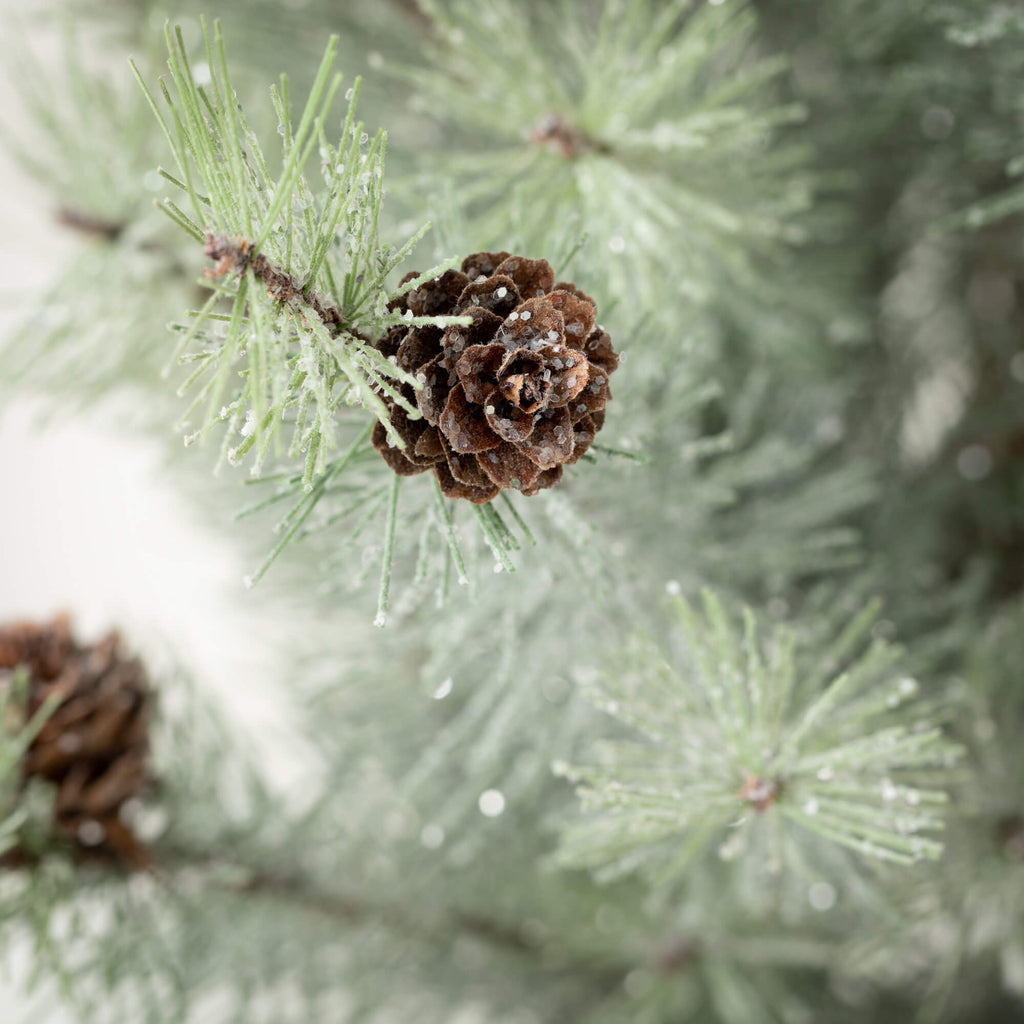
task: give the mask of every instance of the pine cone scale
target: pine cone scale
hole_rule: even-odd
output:
[[[497,343],[482,345],[474,345],[466,349],[458,359],[456,370],[460,381],[463,385],[468,401],[485,405],[498,384],[498,372],[508,353],[504,345]]]
[[[139,752],[128,752],[116,760],[82,795],[81,808],[84,813],[93,816],[104,816],[114,813],[127,801],[135,795],[137,786],[137,779],[145,768],[145,760]]]
[[[565,321],[560,311],[545,298],[528,299],[507,316],[497,332],[497,339],[511,349],[531,348],[535,349],[551,345],[567,344],[565,336]]]
[[[469,485],[457,480],[451,472],[448,462],[444,460],[436,464],[435,470],[442,492],[446,496],[454,499],[463,498],[475,504],[484,504],[496,497],[498,492],[497,486],[482,488]]]
[[[592,418],[585,415],[573,424],[574,438],[574,446],[572,455],[565,464],[574,464],[584,455],[591,446],[596,438],[597,428]]]
[[[469,284],[460,297],[458,305],[463,315],[468,315],[471,309],[480,308],[504,320],[521,302],[522,298],[512,279],[503,275],[498,275]]]
[[[479,252],[467,257],[462,263],[462,270],[470,280],[477,281],[479,277],[490,278],[495,277],[498,266],[510,257],[510,253],[503,251],[497,252]]]
[[[414,464],[420,466],[425,469],[429,468],[429,460],[425,462],[416,452],[416,446],[429,425],[423,418],[412,419],[403,407],[395,403],[391,419],[392,425],[396,433],[404,444],[406,448],[400,450],[403,456]],[[403,388],[402,393],[412,405],[415,396],[412,388]]]
[[[454,479],[458,482],[474,488],[485,490],[492,488],[494,484],[493,480],[484,471],[477,455],[461,456],[454,452],[448,451],[447,456],[448,467]]]
[[[591,364],[595,364],[603,369],[606,374],[611,374],[618,367],[619,359],[612,346],[610,336],[604,330],[589,336],[583,346],[583,350]]]
[[[522,488],[522,493],[527,496],[532,496],[543,490],[555,485],[561,480],[563,473],[563,465],[558,465],[551,469],[545,470],[539,473],[532,484]]]
[[[484,409],[488,424],[494,433],[503,440],[514,445],[524,442],[529,438],[534,428],[534,416],[518,407],[495,390],[485,401]]]
[[[469,278],[459,271],[448,270],[439,277],[408,292],[405,297],[407,308],[411,310],[414,316],[432,316],[445,314],[457,304],[458,298],[469,283]]]
[[[428,460],[431,464],[444,456],[446,450],[439,430],[434,425],[427,425],[415,446],[415,453],[422,458]]]
[[[417,392],[417,407],[426,420],[433,425],[437,426],[446,403],[451,386],[449,382],[449,373],[443,355],[439,355],[419,369],[418,374],[422,376],[422,386]]]
[[[534,259],[518,256],[509,256],[495,268],[495,275],[506,275],[513,280],[523,299],[529,299],[544,295],[554,289],[554,271],[546,259]]]
[[[450,392],[440,422],[440,429],[454,452],[461,454],[470,454],[484,451],[498,446],[500,439],[489,427],[484,406],[468,402],[463,384],[459,383]]]
[[[72,647],[69,618],[62,614],[57,616],[45,631],[28,621],[15,622],[0,629],[0,669],[12,670],[20,665],[26,666],[30,672],[42,682],[51,682],[65,670]]]
[[[544,416],[536,423],[529,439],[520,445],[520,450],[532,461],[545,470],[566,462],[573,454],[574,434],[568,410],[562,408],[554,410],[549,414]]]
[[[584,341],[592,332],[596,323],[596,308],[592,300],[585,296],[571,292],[559,286],[545,298],[562,314],[567,344],[577,348],[581,347]]]
[[[514,487],[525,488],[533,484],[540,474],[540,467],[521,452],[515,445],[504,442],[499,448],[478,456],[478,461],[486,474],[493,483],[502,489]]]
[[[413,372],[431,358],[437,349],[438,342],[442,335],[442,329],[432,325],[425,325],[409,331],[397,351],[396,359],[399,367],[407,372]]]
[[[426,471],[430,466],[418,464],[408,457],[403,450],[390,444],[386,430],[382,424],[378,422],[374,427],[371,437],[371,442],[374,448],[379,452],[386,463],[396,474],[404,476],[412,476]]]

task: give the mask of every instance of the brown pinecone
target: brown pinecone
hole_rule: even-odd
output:
[[[80,646],[71,634],[68,618],[62,614],[46,625],[21,622],[0,626],[0,670],[12,670],[20,666],[29,672],[28,719],[53,695],[61,701],[26,751],[22,766],[23,779],[41,778],[56,785],[53,821],[56,835],[75,844],[80,853],[110,855],[136,868],[147,864],[147,853],[120,815],[127,801],[140,796],[147,782],[149,687],[140,661],[123,656],[118,635],[113,632],[92,646]]]
[[[611,396],[608,379],[619,363],[608,334],[597,324],[594,300],[570,283],[555,283],[553,269],[546,260],[483,252],[465,258],[461,272],[451,270],[409,292],[393,303],[392,308],[417,316],[464,315],[474,318],[470,326],[392,328],[377,346],[385,356],[395,356],[399,367],[415,375],[423,386],[418,390],[407,386],[402,393],[423,415],[413,421],[396,402],[388,400],[391,425],[407,447],[391,447],[383,423],[376,424],[371,442],[392,469],[403,476],[434,470],[445,496],[485,504],[507,487],[531,496],[559,481],[564,466],[575,462],[586,452],[604,421],[604,406]]]

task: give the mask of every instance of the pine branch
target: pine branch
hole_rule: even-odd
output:
[[[325,916],[335,923],[347,927],[371,924],[383,925],[397,935],[414,938],[430,946],[437,946],[451,941],[452,936],[463,932],[505,952],[536,955],[536,949],[517,930],[497,921],[471,913],[455,912],[448,921],[432,924],[417,917],[400,905],[376,904],[320,887],[297,875],[289,876],[226,862],[216,853],[199,854],[189,849],[163,847],[156,861],[154,869],[165,874],[167,882],[172,882],[175,873],[192,869],[224,868],[229,870],[210,874],[211,884],[225,887],[229,893],[242,897],[249,895],[270,898],[311,914]],[[582,965],[576,970],[588,971],[588,965]]]
[[[55,223],[78,236],[82,250],[55,272],[52,284],[39,297],[27,296],[18,303],[18,327],[0,345],[0,390],[31,390],[59,397],[60,409],[95,404],[119,388],[148,387],[153,399],[136,405],[138,420],[156,414],[165,324],[192,296],[173,232],[151,206],[152,189],[160,184],[152,168],[156,146],[148,105],[126,69],[110,69],[102,46],[96,61],[94,36],[63,17],[59,59],[43,58],[27,38],[10,39],[4,48],[11,85],[6,112],[0,118],[0,142],[32,180],[50,190]],[[46,238],[29,241],[49,249]]]
[[[394,251],[379,241],[384,139],[382,132],[370,143],[354,112],[359,83],[352,89],[340,144],[333,148],[325,134],[326,117],[341,79],[331,71],[337,39],[331,41],[294,134],[289,121],[286,79],[272,93],[284,140],[281,178],[273,179],[259,143],[236,104],[218,24],[212,40],[204,31],[208,62],[214,76],[209,92],[195,82],[180,33],[166,35],[176,101],[162,85],[170,116],[166,118],[136,69],[136,74],[173,150],[181,177],[164,175],[188,195],[192,216],[168,200],[161,208],[219,261],[214,277],[235,270],[234,277],[220,284],[183,334],[177,355],[198,364],[185,386],[193,389],[205,378],[185,417],[205,408],[199,427],[188,440],[204,438],[218,423],[228,423],[221,454],[236,462],[255,449],[254,475],[258,475],[283,426],[297,411],[289,453],[293,460],[305,456],[304,487],[325,472],[327,455],[337,444],[336,414],[343,405],[360,405],[385,422],[387,410],[377,393],[395,394],[396,383],[417,387],[416,380],[379,356],[363,331],[377,334],[400,321],[385,308],[391,296],[384,281],[416,241]],[[321,151],[325,191],[314,197],[302,174],[316,147]],[[232,302],[230,315],[215,314],[214,307],[221,296]],[[346,251],[345,266],[335,268],[335,254]],[[422,322],[447,324],[450,319],[427,318]],[[239,432],[242,442],[232,448],[231,437]],[[241,377],[241,388],[233,387],[232,377]],[[266,292],[252,286],[261,279]]]
[[[878,641],[858,655],[877,610],[868,607],[822,652],[799,650],[791,633],[779,629],[767,649],[762,646],[753,614],[745,612],[742,633],[733,624],[734,615],[713,595],[705,592],[702,617],[679,597],[674,606],[684,644],[677,663],[667,661],[657,646],[638,636],[616,671],[590,690],[600,708],[642,733],[639,741],[610,741],[599,748],[600,761],[584,767],[559,766],[559,772],[579,784],[585,807],[597,812],[566,829],[560,860],[566,866],[603,866],[604,875],[641,868],[670,884],[711,841],[724,842],[722,856],[737,857],[761,830],[760,824],[800,842],[800,827],[867,857],[905,864],[939,857],[942,845],[925,834],[943,827],[944,792],[938,788],[961,749],[943,737],[931,700],[915,715],[904,709],[919,692],[917,680],[897,675],[898,651]]]
[[[289,500],[293,508],[279,523],[281,539],[249,582],[256,582],[286,546],[311,530],[314,509],[323,527],[350,517],[354,524],[349,541],[356,541],[375,511],[389,470],[369,446],[366,423],[380,420],[392,445],[401,450],[407,443],[393,425],[390,408],[397,407],[413,421],[421,417],[409,396],[423,386],[423,374],[414,375],[380,353],[377,342],[392,327],[469,325],[469,317],[399,313],[399,297],[435,279],[455,262],[450,260],[392,288],[385,281],[423,234],[423,230],[398,249],[380,242],[384,133],[371,141],[353,115],[359,84],[352,88],[340,143],[333,147],[326,136],[327,113],[341,78],[330,74],[337,40],[330,41],[298,126],[293,130],[288,116],[286,79],[272,95],[284,140],[281,176],[273,180],[260,145],[233,98],[219,25],[211,37],[203,29],[212,81],[208,89],[197,84],[180,33],[166,35],[174,93],[161,85],[168,115],[135,72],[176,156],[178,175],[160,172],[188,196],[191,215],[167,199],[160,207],[216,261],[205,273],[214,293],[188,326],[179,325],[178,360],[193,367],[180,392],[194,392],[182,424],[197,415],[199,422],[186,436],[186,445],[205,439],[217,426],[225,426],[220,457],[236,465],[252,455],[252,477],[261,478],[267,460],[275,460],[276,493],[256,507]],[[514,568],[508,554],[519,546],[515,533],[493,508],[477,524],[504,569]],[[391,514],[385,528],[378,623],[385,622],[398,520]],[[303,174],[315,148],[320,151],[324,190],[314,195]],[[464,565],[447,521],[435,533],[460,567]],[[317,506],[334,492],[342,495],[342,509]],[[413,575],[422,578],[426,564],[421,556]],[[387,508],[397,508],[397,482]],[[281,434],[292,433],[285,452]],[[216,310],[226,300],[230,311]]]
[[[98,69],[83,56],[87,40],[69,19],[61,19],[60,60],[40,57],[26,39],[4,42],[5,69],[11,91],[0,125],[0,142],[32,179],[49,187],[55,196],[57,222],[111,242],[130,225],[143,218],[149,201],[145,189],[139,186],[151,164],[154,147],[144,102],[124,76]],[[99,138],[117,142],[110,150],[96,147]]]
[[[755,939],[730,943],[719,940],[704,942],[672,933],[630,954],[625,950],[602,954],[586,948],[558,948],[559,936],[540,942],[518,926],[478,912],[455,909],[440,917],[419,917],[411,906],[375,902],[359,897],[345,895],[294,874],[290,876],[227,861],[215,854],[164,846],[154,865],[163,882],[173,890],[177,874],[202,875],[210,887],[242,899],[264,899],[300,913],[324,919],[329,925],[345,929],[382,928],[401,940],[411,940],[429,950],[442,951],[458,944],[463,937],[471,939],[499,955],[512,957],[519,967],[546,981],[566,981],[582,986],[595,1006],[621,990],[627,978],[639,971],[650,975],[654,982],[668,986],[697,975],[704,984],[715,985],[719,971],[757,969],[766,958]],[[791,954],[781,948],[767,960],[785,963]]]
[[[56,218],[61,225],[77,232],[109,242],[116,242],[126,228],[124,223],[104,219],[69,207],[62,207],[57,211]]]
[[[813,184],[802,168],[809,154],[804,147],[785,143],[764,147],[805,115],[799,104],[772,104],[772,85],[785,68],[783,61],[751,57],[754,13],[742,4],[651,3],[523,5],[497,0],[480,13],[469,0],[431,0],[422,4],[438,28],[430,67],[402,68],[394,72],[413,86],[416,111],[443,123],[444,152],[416,152],[416,173],[398,183],[411,201],[437,191],[440,176],[464,209],[467,237],[497,245],[496,231],[516,223],[524,249],[548,253],[571,220],[589,235],[583,252],[597,288],[655,316],[656,323],[677,326],[680,300],[712,301],[726,283],[746,296],[767,294],[765,267],[805,234],[798,217],[809,207]]]
[[[251,268],[253,273],[265,286],[269,297],[276,301],[297,307],[308,306],[333,335],[340,334],[345,327],[340,310],[301,282],[296,276],[255,250],[252,241],[243,238],[229,239],[225,236],[206,233],[204,251],[208,257],[216,261],[215,267],[204,272],[204,276],[215,279],[231,273],[240,278]],[[365,337],[355,331],[350,331],[353,337],[366,341]]]

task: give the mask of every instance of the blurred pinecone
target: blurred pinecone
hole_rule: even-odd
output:
[[[597,324],[594,300],[568,282],[555,283],[553,269],[546,260],[483,252],[465,258],[461,272],[452,270],[398,298],[391,307],[415,316],[464,315],[474,318],[470,326],[392,328],[377,347],[424,384],[418,391],[407,385],[402,395],[417,406],[423,418],[413,421],[395,401],[389,401],[391,425],[407,447],[391,447],[383,423],[376,424],[372,444],[396,473],[407,476],[433,469],[445,496],[483,504],[493,499],[502,488],[516,488],[528,496],[557,483],[565,465],[574,463],[587,451],[604,421],[604,406],[611,396],[608,379],[619,363],[608,334]]]
[[[41,778],[57,786],[53,814],[54,832],[61,838],[73,842],[81,853],[110,855],[134,867],[143,867],[148,861],[146,851],[123,819],[125,803],[140,796],[147,783],[147,732],[150,697],[145,673],[138,659],[123,656],[118,635],[113,632],[92,646],[80,646],[71,634],[68,618],[61,614],[48,624],[21,622],[0,626],[0,670],[22,667],[30,674],[26,714],[29,718],[52,696],[60,702],[26,751],[22,765],[23,779]]]

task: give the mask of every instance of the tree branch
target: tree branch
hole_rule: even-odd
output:
[[[207,278],[216,278],[232,272],[241,277],[249,267],[266,286],[268,293],[273,299],[293,305],[303,304],[311,308],[332,335],[337,336],[345,327],[341,312],[338,308],[299,282],[294,275],[256,251],[251,240],[240,237],[231,240],[225,236],[207,233],[204,250],[207,256],[216,261],[216,266],[203,272]]]
[[[550,977],[586,977],[589,991],[609,994],[619,988],[628,974],[640,965],[661,974],[680,974],[691,967],[699,952],[692,943],[677,938],[654,945],[646,963],[550,956],[550,946],[529,939],[519,927],[475,912],[455,910],[445,919],[434,922],[416,916],[403,906],[376,904],[337,892],[329,891],[299,876],[280,874],[202,852],[167,846],[153,851],[153,871],[171,883],[173,873],[186,868],[207,868],[218,865],[242,869],[248,875],[239,881],[214,872],[207,881],[234,896],[255,895],[273,899],[300,911],[323,917],[344,926],[380,925],[405,938],[412,938],[433,949],[450,944],[454,934],[467,935],[501,952],[520,957],[540,958],[540,969]]]

